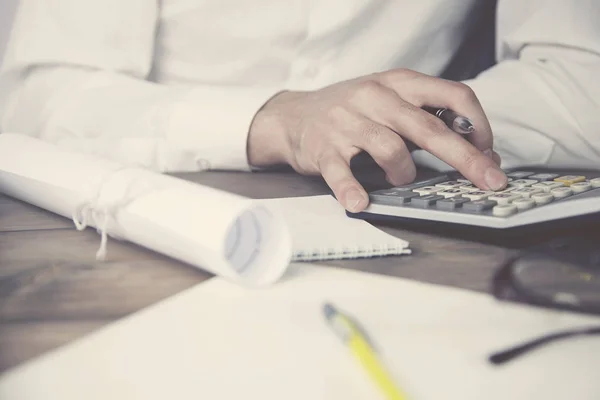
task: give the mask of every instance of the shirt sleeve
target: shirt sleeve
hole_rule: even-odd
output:
[[[52,1],[22,0],[19,6],[0,76],[0,130],[32,135],[74,149],[165,172],[210,169],[250,170],[247,159],[246,143],[250,125],[255,114],[266,101],[277,92],[276,88],[202,85],[172,87],[151,82],[159,6],[155,0],[56,0]]]
[[[529,165],[542,165],[559,168],[598,168],[600,163],[600,60],[600,3],[596,0],[580,0],[576,2],[533,0],[499,0],[497,14],[497,64],[466,83],[475,91],[490,121],[494,134],[494,149],[502,156],[504,168],[519,167]],[[417,158],[422,164],[444,169],[444,164],[421,153]]]

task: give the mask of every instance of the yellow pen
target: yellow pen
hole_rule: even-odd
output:
[[[406,398],[402,393],[395,385],[390,376],[376,355],[374,350],[360,331],[351,320],[340,312],[332,305],[326,303],[322,309],[328,322],[334,331],[342,340],[346,344],[368,373],[389,400],[406,400]]]

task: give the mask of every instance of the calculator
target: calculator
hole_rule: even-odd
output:
[[[501,230],[544,223],[576,217],[600,216],[600,171],[562,171],[530,168],[524,169],[505,170],[509,180],[507,187],[500,191],[483,191],[459,174],[454,172],[436,175],[430,178],[416,181],[407,185],[377,190],[369,192],[370,204],[362,213],[346,213],[352,218],[383,220],[382,219],[422,221],[480,227]]]

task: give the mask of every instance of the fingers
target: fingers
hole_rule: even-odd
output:
[[[416,174],[416,169],[407,146],[399,135],[387,126],[381,124],[368,117],[377,114],[377,110],[388,108],[390,104],[380,96],[388,93],[391,97],[397,98],[393,92],[374,81],[370,81],[356,87],[349,98],[349,107],[331,110],[329,114],[334,118],[334,124],[346,139],[344,145],[366,151],[384,171],[387,179],[392,185],[399,186],[413,181]],[[341,151],[342,156],[348,156],[347,152]]]
[[[448,129],[442,121],[416,108],[407,114],[397,116],[395,123],[401,126],[406,137],[424,150],[428,151],[451,166],[455,168],[476,185],[482,189],[495,191],[504,188],[507,183],[507,177],[491,157],[487,156],[474,146],[459,135]],[[408,108],[414,107],[407,104]]]
[[[369,200],[366,192],[353,175],[347,161],[338,152],[331,152],[322,156],[318,161],[318,166],[322,176],[328,185],[332,190],[337,200],[349,211],[354,213],[362,211],[367,207]]]
[[[356,145],[370,154],[380,167],[385,171],[388,182],[395,186],[399,186],[414,181],[416,174],[416,168],[408,148],[402,139],[393,130],[365,118],[357,125],[359,137]]]
[[[473,145],[449,129],[442,121],[417,107],[401,99],[390,89],[382,86],[377,93],[378,102],[386,105],[379,107],[362,107],[363,111],[369,119],[381,125],[388,127],[410,141],[439,158],[456,169],[480,188],[486,190],[499,190],[506,186],[507,178],[491,157],[486,155]],[[361,103],[367,101],[356,98],[354,102]],[[371,145],[371,151],[377,151],[376,146]],[[372,99],[369,104],[376,103]],[[362,106],[358,103],[357,108]],[[491,155],[491,150],[487,153]]]
[[[493,134],[485,113],[477,97],[471,88],[463,83],[440,79],[413,71],[400,70],[378,75],[381,83],[391,88],[403,99],[418,108],[426,105],[434,107],[443,107],[451,109],[457,113],[470,119],[474,123],[475,131],[469,135],[470,142],[481,151],[491,150],[493,146]]]

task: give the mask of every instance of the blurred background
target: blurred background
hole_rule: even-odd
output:
[[[18,0],[0,0],[0,65],[2,62],[5,48],[11,26],[12,22],[12,18],[18,2]]]

